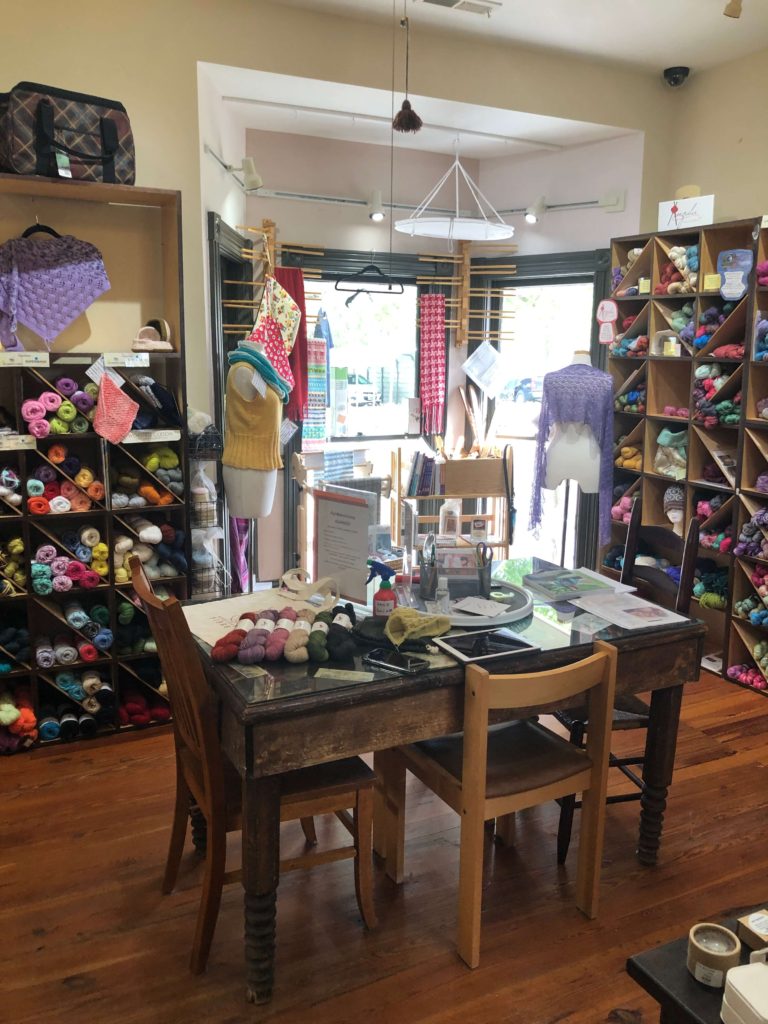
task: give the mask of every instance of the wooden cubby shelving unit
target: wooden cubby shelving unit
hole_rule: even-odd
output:
[[[608,370],[614,379],[616,395],[627,389],[627,381],[641,381],[647,390],[645,415],[614,413],[614,440],[626,435],[644,450],[642,470],[637,475],[616,468],[614,484],[629,485],[642,502],[642,523],[671,527],[663,512],[663,491],[675,481],[662,477],[654,468],[654,454],[660,429],[688,430],[688,457],[685,479],[678,481],[685,493],[685,528],[696,511],[696,496],[718,495],[727,499],[701,526],[701,530],[734,528],[734,547],[741,526],[759,508],[768,506],[768,496],[754,487],[759,476],[768,470],[768,419],[758,413],[758,402],[768,397],[768,361],[755,360],[755,334],[762,312],[768,316],[768,288],[757,288],[754,265],[746,295],[732,303],[732,310],[702,349],[681,343],[679,356],[665,356],[654,350],[653,340],[658,331],[674,335],[676,313],[690,304],[697,329],[703,312],[713,306],[721,311],[726,300],[705,279],[717,271],[718,253],[733,248],[749,249],[754,255],[754,263],[768,259],[768,232],[758,217],[730,223],[616,239],[611,244],[612,267],[623,266],[630,248],[643,250],[613,293],[619,309],[618,334],[625,316],[639,317],[628,333],[636,337],[638,321],[649,336],[649,352],[642,357],[614,356],[609,351]],[[723,612],[701,607],[695,600],[691,609],[709,625],[707,649],[723,654],[723,671],[734,662],[755,665],[751,649],[757,641],[768,639],[768,632],[733,614],[733,603],[756,591],[750,581],[750,566],[757,562],[701,547],[700,554],[729,569],[729,604]],[[740,422],[708,429],[696,418],[693,395],[696,368],[716,361],[729,378],[717,394],[715,402],[741,394]],[[695,293],[655,294],[671,246],[699,246],[699,269]],[[621,296],[615,294],[638,284],[641,277],[651,277],[651,295]],[[724,345],[744,345],[743,358],[714,356],[715,350]],[[705,479],[703,473],[706,462],[719,466],[724,480],[716,483]],[[614,521],[611,544],[624,544],[627,527]]]
[[[19,440],[3,440],[0,465],[13,467],[22,481],[23,504],[17,508],[0,498],[0,543],[13,535],[24,540],[27,585],[0,599],[0,618],[26,623],[33,647],[29,660],[0,677],[0,690],[21,682],[29,685],[36,714],[44,705],[69,706],[75,713],[80,705],[55,685],[55,674],[61,667],[79,671],[92,666],[114,690],[116,711],[124,684],[165,700],[147,678],[159,679],[159,663],[154,653],[119,654],[117,610],[122,599],[134,600],[131,586],[116,583],[112,561],[114,538],[119,533],[131,534],[124,516],[135,512],[158,524],[168,522],[186,533],[185,555],[191,566],[188,506],[189,478],[186,437],[186,407],[181,240],[181,198],[177,191],[0,175],[0,216],[4,239],[16,237],[36,221],[93,243],[101,251],[111,287],[55,339],[49,354],[42,339],[20,327],[19,334],[26,352],[36,354],[37,365],[12,365],[0,349],[0,404],[15,417]],[[85,382],[86,372],[102,354],[126,382],[126,392],[145,409],[153,408],[129,379],[133,373],[145,373],[172,391],[181,412],[182,425],[169,424],[159,412],[157,428],[132,432],[122,445],[111,446],[92,430],[78,434],[52,435],[37,441],[30,438],[20,414],[21,401],[55,387],[52,382],[61,375]],[[75,556],[62,540],[62,532],[94,525],[110,548],[110,572],[98,588],[39,597],[32,589],[29,565],[40,544],[54,544],[61,555]],[[93,468],[107,490],[103,499],[94,502],[90,511],[37,516],[28,513],[24,483],[35,466],[48,461],[49,448],[61,442]],[[185,492],[170,505],[113,510],[109,470],[116,464],[132,464],[154,445],[167,445],[178,454]],[[70,598],[78,599],[87,611],[95,602],[107,607],[115,643],[95,662],[40,669],[35,664],[34,640],[37,635],[76,634],[63,617],[63,603]],[[132,354],[132,341],[140,327],[155,316],[169,322],[173,351]],[[158,580],[181,599],[190,596],[188,574]],[[115,718],[115,725],[101,725],[97,735],[107,737],[137,730],[132,726],[120,727]],[[61,741],[36,742],[38,747],[53,747]],[[134,622],[142,622],[143,614],[137,606]]]

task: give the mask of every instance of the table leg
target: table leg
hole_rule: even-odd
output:
[[[271,999],[274,976],[276,905],[279,865],[280,789],[278,776],[269,776],[256,779],[244,778],[242,789],[242,875],[244,891],[246,980],[247,984],[246,998],[248,1002],[265,1003]]]
[[[668,790],[673,772],[683,685],[654,690],[652,694],[644,760],[639,837],[637,855],[642,864],[652,866],[656,864],[661,837]]]
[[[402,883],[404,872],[404,826],[405,804],[405,779],[406,771],[403,763],[395,750],[382,750],[374,753],[374,767],[377,772],[380,795],[375,811],[379,817],[378,832],[375,828],[374,836],[378,836],[379,852],[385,859],[385,873],[397,884]]]

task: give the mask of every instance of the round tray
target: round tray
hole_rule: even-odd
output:
[[[485,628],[517,621],[530,615],[533,609],[533,600],[529,592],[521,587],[498,580],[491,580],[491,598],[506,608],[503,613],[492,617],[488,617],[458,612],[450,612],[449,616],[452,626],[464,628]]]
[[[493,617],[489,617],[458,612],[449,612],[449,618],[452,626],[462,628],[485,628],[505,624],[523,619],[530,615],[533,609],[533,600],[529,592],[519,586],[499,580],[491,579],[491,597],[506,608],[503,613]],[[426,611],[425,603],[415,594],[413,605],[417,610]]]

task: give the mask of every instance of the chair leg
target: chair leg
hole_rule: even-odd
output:
[[[220,906],[225,871],[226,851],[226,834],[223,822],[211,821],[208,828],[205,873],[190,962],[190,969],[193,974],[200,974],[205,970]]]
[[[576,800],[576,794],[571,794],[560,799],[560,812],[557,837],[557,863],[562,866],[566,861],[571,839]]]
[[[311,817],[304,817],[300,819],[301,825],[307,845],[316,846],[318,842],[314,822],[314,818],[310,816]]]
[[[479,965],[484,841],[484,823],[480,814],[470,809],[464,812],[461,822],[458,925],[457,947],[459,956],[471,968],[475,968]]]
[[[165,870],[161,888],[162,894],[168,894],[172,892],[176,883],[185,840],[190,803],[190,793],[177,763],[176,795],[171,832]]]
[[[577,795],[573,794],[560,799],[560,813],[557,838],[557,862],[560,866],[565,863],[571,841],[573,820]],[[570,730],[569,739],[571,743],[579,747],[583,746],[585,728],[583,723],[578,721],[573,723]]]
[[[354,824],[354,842],[356,853],[354,864],[355,887],[358,907],[366,928],[373,929],[378,925],[373,900],[372,843],[373,811],[373,787],[358,789],[356,804],[353,812]]]
[[[515,812],[510,813],[496,818],[495,835],[497,843],[502,846],[508,848],[514,846],[515,840]]]
[[[385,858],[385,872],[397,884],[402,883],[404,871],[404,834],[406,769],[398,753],[392,750],[374,752],[374,768],[380,780],[380,798],[381,820],[380,826],[377,830],[380,849]]]
[[[605,785],[599,786],[597,782],[582,794],[581,819],[576,887],[576,905],[588,918],[593,919],[597,916],[606,809]]]

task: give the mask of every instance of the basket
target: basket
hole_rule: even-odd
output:
[[[187,438],[187,445],[188,455],[191,460],[202,461],[220,461],[223,452],[224,442],[222,432],[211,425],[201,432],[196,434],[189,434]]]

